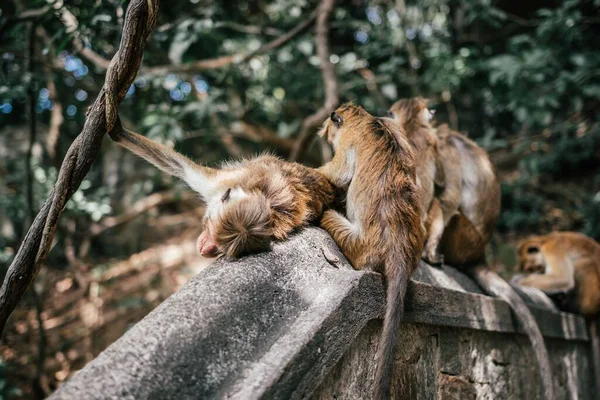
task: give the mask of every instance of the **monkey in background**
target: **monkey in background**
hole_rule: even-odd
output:
[[[404,299],[408,281],[414,269],[418,266],[423,247],[425,234],[419,213],[419,200],[416,179],[415,161],[412,149],[399,125],[389,119],[373,117],[362,108],[351,104],[344,104],[337,109],[324,124],[318,135],[326,137],[335,150],[333,160],[319,169],[335,185],[346,190],[346,216],[332,210],[327,210],[321,220],[321,226],[331,235],[355,269],[372,269],[383,273],[386,280],[387,302],[382,333],[378,349],[374,399],[380,400],[389,397],[389,389],[395,356],[397,336],[404,309]]]
[[[434,197],[428,216],[429,236],[427,246],[436,256],[428,256],[424,258],[443,259],[445,263],[459,268],[470,274],[486,292],[501,298],[506,301],[522,324],[532,344],[539,366],[546,399],[554,399],[555,395],[549,358],[542,334],[531,312],[522,299],[506,281],[488,267],[485,261],[485,248],[490,239],[500,212],[500,186],[487,153],[467,137],[450,129],[446,124],[437,128],[437,138],[438,164],[434,163],[430,157],[418,155],[416,168],[418,172],[435,170],[441,163],[443,170],[443,191],[435,195],[431,191],[433,185],[419,185],[421,199]],[[412,110],[413,118],[422,118],[428,114],[425,112],[426,104],[417,99]],[[425,130],[416,130],[415,133],[425,133]],[[402,118],[409,120],[410,116]],[[392,111],[396,117],[397,112]]]
[[[438,150],[438,140],[435,130],[430,122],[432,120],[434,111],[427,107],[428,101],[421,97],[408,99],[402,99],[396,102],[391,106],[388,116],[394,119],[403,129],[417,157],[416,180],[417,186],[421,194],[419,204],[421,218],[427,232],[425,248],[423,252],[423,259],[430,264],[437,266],[443,264],[443,257],[437,249],[444,230],[443,213],[439,200],[433,195],[445,186],[445,173]]]
[[[123,128],[118,120],[117,126],[109,135],[111,139],[164,171],[185,181],[191,189],[198,193],[207,206],[203,220],[204,229],[197,242],[198,251],[201,255],[212,256],[222,253],[228,258],[236,258],[243,255],[269,250],[272,241],[286,239],[290,233],[311,223],[318,222],[325,209],[334,202],[336,190],[328,179],[316,170],[296,163],[289,163],[271,155],[263,155],[251,159],[227,163],[219,169],[209,168],[195,163],[171,148]]]
[[[590,237],[576,232],[553,232],[546,235],[532,236],[520,242],[518,246],[518,253],[519,259],[518,270],[528,275],[515,276],[512,281],[520,285],[537,288],[552,297],[558,294],[566,294],[568,304],[562,304],[561,308],[574,309],[585,317],[588,327],[593,353],[593,358],[596,386],[600,391],[600,343],[598,321],[600,314],[600,245]]]

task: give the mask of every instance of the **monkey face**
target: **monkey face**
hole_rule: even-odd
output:
[[[519,265],[520,271],[527,273],[545,273],[545,263],[542,252],[540,248],[541,244],[532,239],[521,243],[518,250],[519,254]]]

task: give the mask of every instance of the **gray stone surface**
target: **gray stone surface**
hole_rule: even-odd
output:
[[[541,382],[533,353],[527,338],[522,335],[509,335],[500,333],[411,323],[403,325],[399,337],[400,343],[396,360],[392,393],[394,399],[429,400],[433,399],[444,400],[486,399],[491,400],[542,399]],[[366,361],[374,359],[381,323],[374,320],[369,323],[350,347],[348,351],[313,394],[312,399],[329,400],[337,399],[352,400],[368,399],[374,375],[372,364]],[[552,339],[547,341],[558,399],[592,400],[597,398],[593,391],[589,348],[587,342]]]
[[[224,398],[243,399],[266,398],[368,398],[374,371],[374,356],[383,308],[384,294],[381,276],[371,272],[353,271],[329,236],[320,229],[310,228],[282,243],[275,245],[273,251],[232,262],[217,261],[153,311],[54,393],[52,399],[151,399]],[[452,268],[436,269],[423,265],[410,283],[393,390],[401,398],[539,398],[536,367],[526,338],[504,302],[484,295],[470,279]],[[544,334],[550,339],[552,360],[561,371],[557,376],[565,393],[579,393],[579,398],[590,398],[584,386],[588,380],[588,343],[583,320],[576,316],[555,312],[547,300],[534,293],[528,300]]]

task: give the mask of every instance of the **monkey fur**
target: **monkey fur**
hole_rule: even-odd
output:
[[[516,282],[520,285],[534,287],[550,295],[562,292],[576,291],[576,307],[579,312],[588,318],[592,318],[600,314],[600,244],[585,235],[574,232],[553,232],[547,235],[532,236],[520,242],[518,247],[519,263],[519,271],[529,274]]]
[[[371,269],[382,272],[386,279],[387,303],[382,333],[378,350],[374,400],[388,398],[395,354],[397,334],[404,310],[404,299],[408,281],[414,269],[418,266],[423,246],[425,234],[420,218],[414,154],[400,126],[389,119],[373,117],[362,108],[351,104],[344,104],[337,109],[324,124],[319,133],[333,145],[334,155],[333,160],[319,169],[335,185],[346,190],[346,216],[332,210],[327,210],[322,217],[321,226],[328,231],[355,269]]]
[[[549,400],[555,399],[555,395],[549,358],[542,334],[531,312],[522,299],[508,283],[486,265],[485,258],[485,248],[491,237],[500,212],[500,186],[487,153],[474,142],[458,132],[451,130],[446,124],[437,128],[437,142],[438,164],[434,163],[430,157],[417,157],[417,176],[421,170],[435,170],[441,164],[444,172],[438,176],[443,177],[442,191],[437,194],[431,193],[432,185],[419,185],[422,197],[433,197],[428,214],[428,236],[425,260],[442,260],[446,263],[461,268],[470,274],[486,292],[501,298],[509,304],[524,327],[538,360],[545,398]],[[413,119],[420,115],[423,121],[425,103],[420,99],[414,99],[412,108],[404,108],[412,111]],[[425,130],[412,129],[416,133],[426,134]],[[399,110],[393,107],[391,111],[396,116]],[[410,121],[410,115],[402,118]]]
[[[119,122],[114,130],[108,134],[111,139],[166,172],[185,181],[191,189],[198,192],[207,205],[203,221],[204,230],[197,240],[198,251],[203,255],[223,254],[228,258],[236,258],[243,255],[268,250],[272,241],[286,239],[290,233],[311,223],[318,222],[325,209],[334,202],[335,189],[325,176],[314,169],[295,163],[289,163],[271,155],[263,155],[250,159],[227,163],[218,170],[199,165],[172,149],[138,134],[123,128]]]
[[[438,199],[434,197],[435,193],[444,187],[445,183],[444,169],[439,156],[437,135],[431,123],[434,111],[427,107],[428,100],[420,97],[409,99],[402,99],[394,103],[389,110],[389,116],[402,126],[410,143],[418,157],[416,161],[417,186],[421,194],[419,204],[421,217],[427,233],[423,259],[430,264],[437,266],[443,264],[443,258],[437,247],[443,233],[444,226],[442,222],[442,210]]]
[[[517,284],[536,288],[544,292],[553,298],[557,296],[562,297],[561,309],[579,312],[585,317],[592,345],[592,351],[596,388],[600,391],[600,344],[599,329],[600,307],[600,244],[589,237],[580,233],[572,232],[553,232],[546,235],[532,236],[520,242],[518,248],[519,263],[518,270],[528,275],[518,277],[514,280]]]

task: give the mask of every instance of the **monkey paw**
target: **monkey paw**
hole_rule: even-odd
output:
[[[423,252],[422,258],[425,262],[434,267],[438,267],[438,268],[442,266],[444,262],[444,258],[442,254],[439,253],[427,254],[427,252]]]

